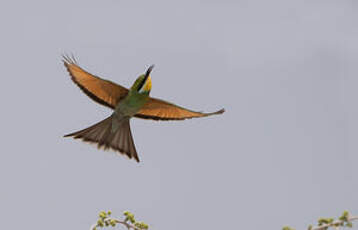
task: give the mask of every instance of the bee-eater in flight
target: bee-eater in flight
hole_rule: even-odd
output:
[[[63,62],[69,73],[73,82],[86,94],[95,101],[115,111],[107,118],[85,129],[65,135],[65,137],[71,136],[76,139],[79,138],[86,142],[97,143],[98,148],[112,149],[126,155],[130,158],[134,158],[138,163],[139,160],[131,133],[129,120],[133,117],[156,120],[182,120],[191,118],[202,117],[223,113],[224,109],[211,113],[196,112],[159,99],[153,98],[149,96],[152,84],[150,75],[154,65],[150,66],[145,73],[138,77],[130,89],[93,75],[81,68],[73,57],[63,56]]]

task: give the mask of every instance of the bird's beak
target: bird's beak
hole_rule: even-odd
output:
[[[150,74],[152,70],[154,67],[154,65],[151,65],[147,70],[145,74],[145,76],[142,82],[143,82],[141,86],[139,91],[143,91],[142,90],[149,92],[151,89],[151,84],[152,86]]]
[[[154,65],[151,65],[147,70],[145,76],[146,79],[150,74],[154,67]]]

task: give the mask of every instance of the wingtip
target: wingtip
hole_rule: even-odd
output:
[[[70,64],[76,64],[76,66],[78,62],[77,61],[73,54],[69,55],[65,53],[61,55],[62,57],[62,61],[64,62],[65,66],[69,65]]]
[[[223,107],[222,109],[213,113],[214,114],[222,114],[226,111],[225,110]]]
[[[68,64],[70,59],[69,58],[67,54],[64,53],[60,56],[62,57],[62,61],[66,64]]]

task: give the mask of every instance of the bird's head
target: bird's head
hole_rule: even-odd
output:
[[[149,94],[152,86],[150,74],[152,70],[154,67],[154,65],[151,65],[147,70],[145,74],[140,75],[136,80],[131,88],[133,90],[141,94]]]

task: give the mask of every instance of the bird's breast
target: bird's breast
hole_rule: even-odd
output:
[[[125,116],[133,117],[144,105],[147,101],[148,100],[148,96],[142,95],[132,95],[130,96],[119,103],[115,110],[116,110],[117,113],[122,114]]]

